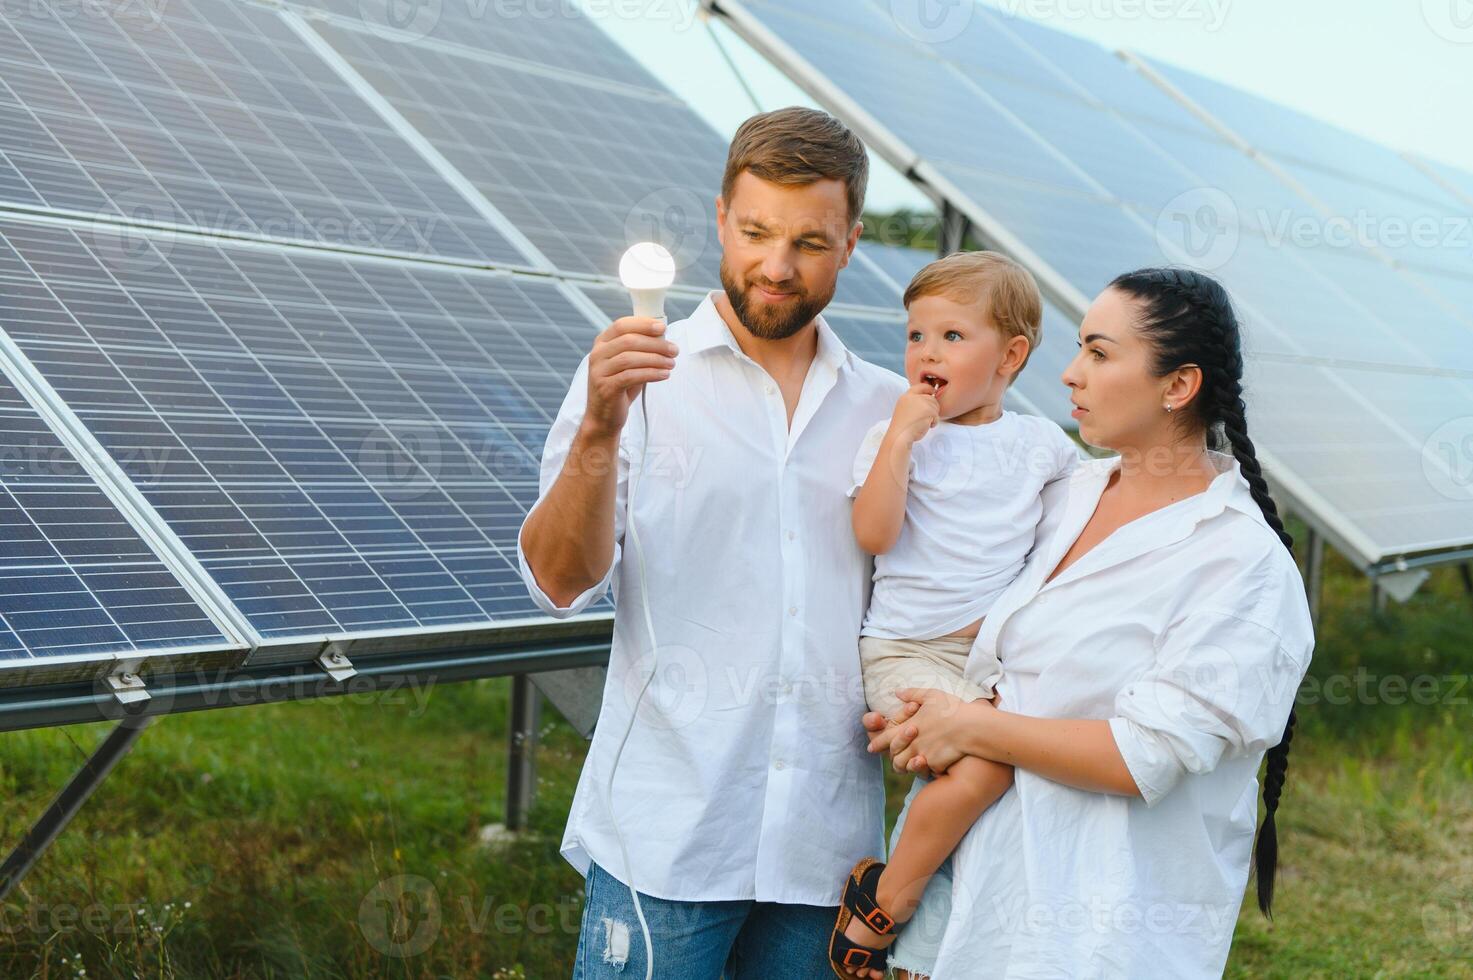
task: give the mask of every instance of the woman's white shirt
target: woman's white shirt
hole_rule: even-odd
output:
[[[1080,451],[1052,420],[1005,410],[995,421],[974,426],[941,421],[914,444],[911,451],[904,523],[893,548],[875,558],[874,586],[861,635],[897,639],[928,639],[948,634],[981,618],[1018,574],[1035,542],[1035,529],[1043,512],[1039,494],[1044,486],[1069,474],[1080,463]],[[865,484],[891,421],[877,422],[867,434],[855,458],[853,497]]]
[[[1257,772],[1265,750],[1279,741],[1313,648],[1312,624],[1301,577],[1288,551],[1265,522],[1233,457],[1212,453],[1219,474],[1206,490],[1121,526],[1053,580],[1043,584],[1092,515],[1118,458],[1086,461],[1072,476],[1046,488],[1037,545],[1017,581],[997,600],[976,641],[970,667],[999,654],[1005,671],[998,687],[1004,709],[1032,716],[1106,719],[1143,798],[1082,791],[1020,769],[1013,788],[976,823],[956,851],[952,914],[936,961],[935,977],[1202,977],[1222,974],[1247,879],[1257,813]]]

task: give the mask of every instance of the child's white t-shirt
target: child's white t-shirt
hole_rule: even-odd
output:
[[[1040,492],[1046,484],[1069,474],[1080,461],[1080,451],[1054,421],[1005,410],[997,420],[977,426],[940,422],[913,445],[903,527],[892,549],[875,558],[874,587],[861,635],[896,639],[928,639],[949,634],[983,617],[1020,571],[1034,543],[1036,526],[1042,515]],[[857,495],[868,476],[890,422],[884,419],[869,430],[855,459],[850,497]]]

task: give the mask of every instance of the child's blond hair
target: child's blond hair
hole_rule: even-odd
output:
[[[907,310],[915,299],[927,296],[942,296],[955,302],[981,305],[990,325],[1001,332],[1005,341],[1020,335],[1028,341],[1028,350],[1014,378],[1026,367],[1028,359],[1041,342],[1042,326],[1042,300],[1035,278],[1018,263],[1000,253],[989,251],[954,252],[931,263],[918,272],[905,291],[903,302]]]

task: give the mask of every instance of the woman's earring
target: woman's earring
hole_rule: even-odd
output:
[[[1167,413],[1171,413],[1174,407],[1169,404],[1164,406]]]

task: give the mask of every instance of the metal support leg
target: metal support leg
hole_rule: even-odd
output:
[[[1466,561],[1459,564],[1460,575],[1465,592],[1468,596],[1473,597],[1473,565]]]
[[[128,753],[145,728],[153,723],[155,715],[123,719],[72,778],[0,867],[0,902],[4,901],[62,832],[119,761]]]
[[[942,210],[942,224],[939,237],[939,250],[942,257],[963,249],[971,227],[969,219],[947,203]]]
[[[535,792],[535,751],[540,720],[540,695],[528,675],[516,675],[513,679],[510,725],[508,782],[505,826],[508,831],[519,832],[525,831]]]
[[[1323,577],[1325,554],[1325,544],[1323,536],[1311,529],[1308,534],[1306,553],[1306,561],[1307,565],[1305,582],[1313,624],[1317,629],[1320,622],[1323,596]]]
[[[1369,577],[1371,592],[1371,605],[1373,614],[1379,616],[1385,613],[1387,594],[1380,586],[1377,577],[1373,575]]]

